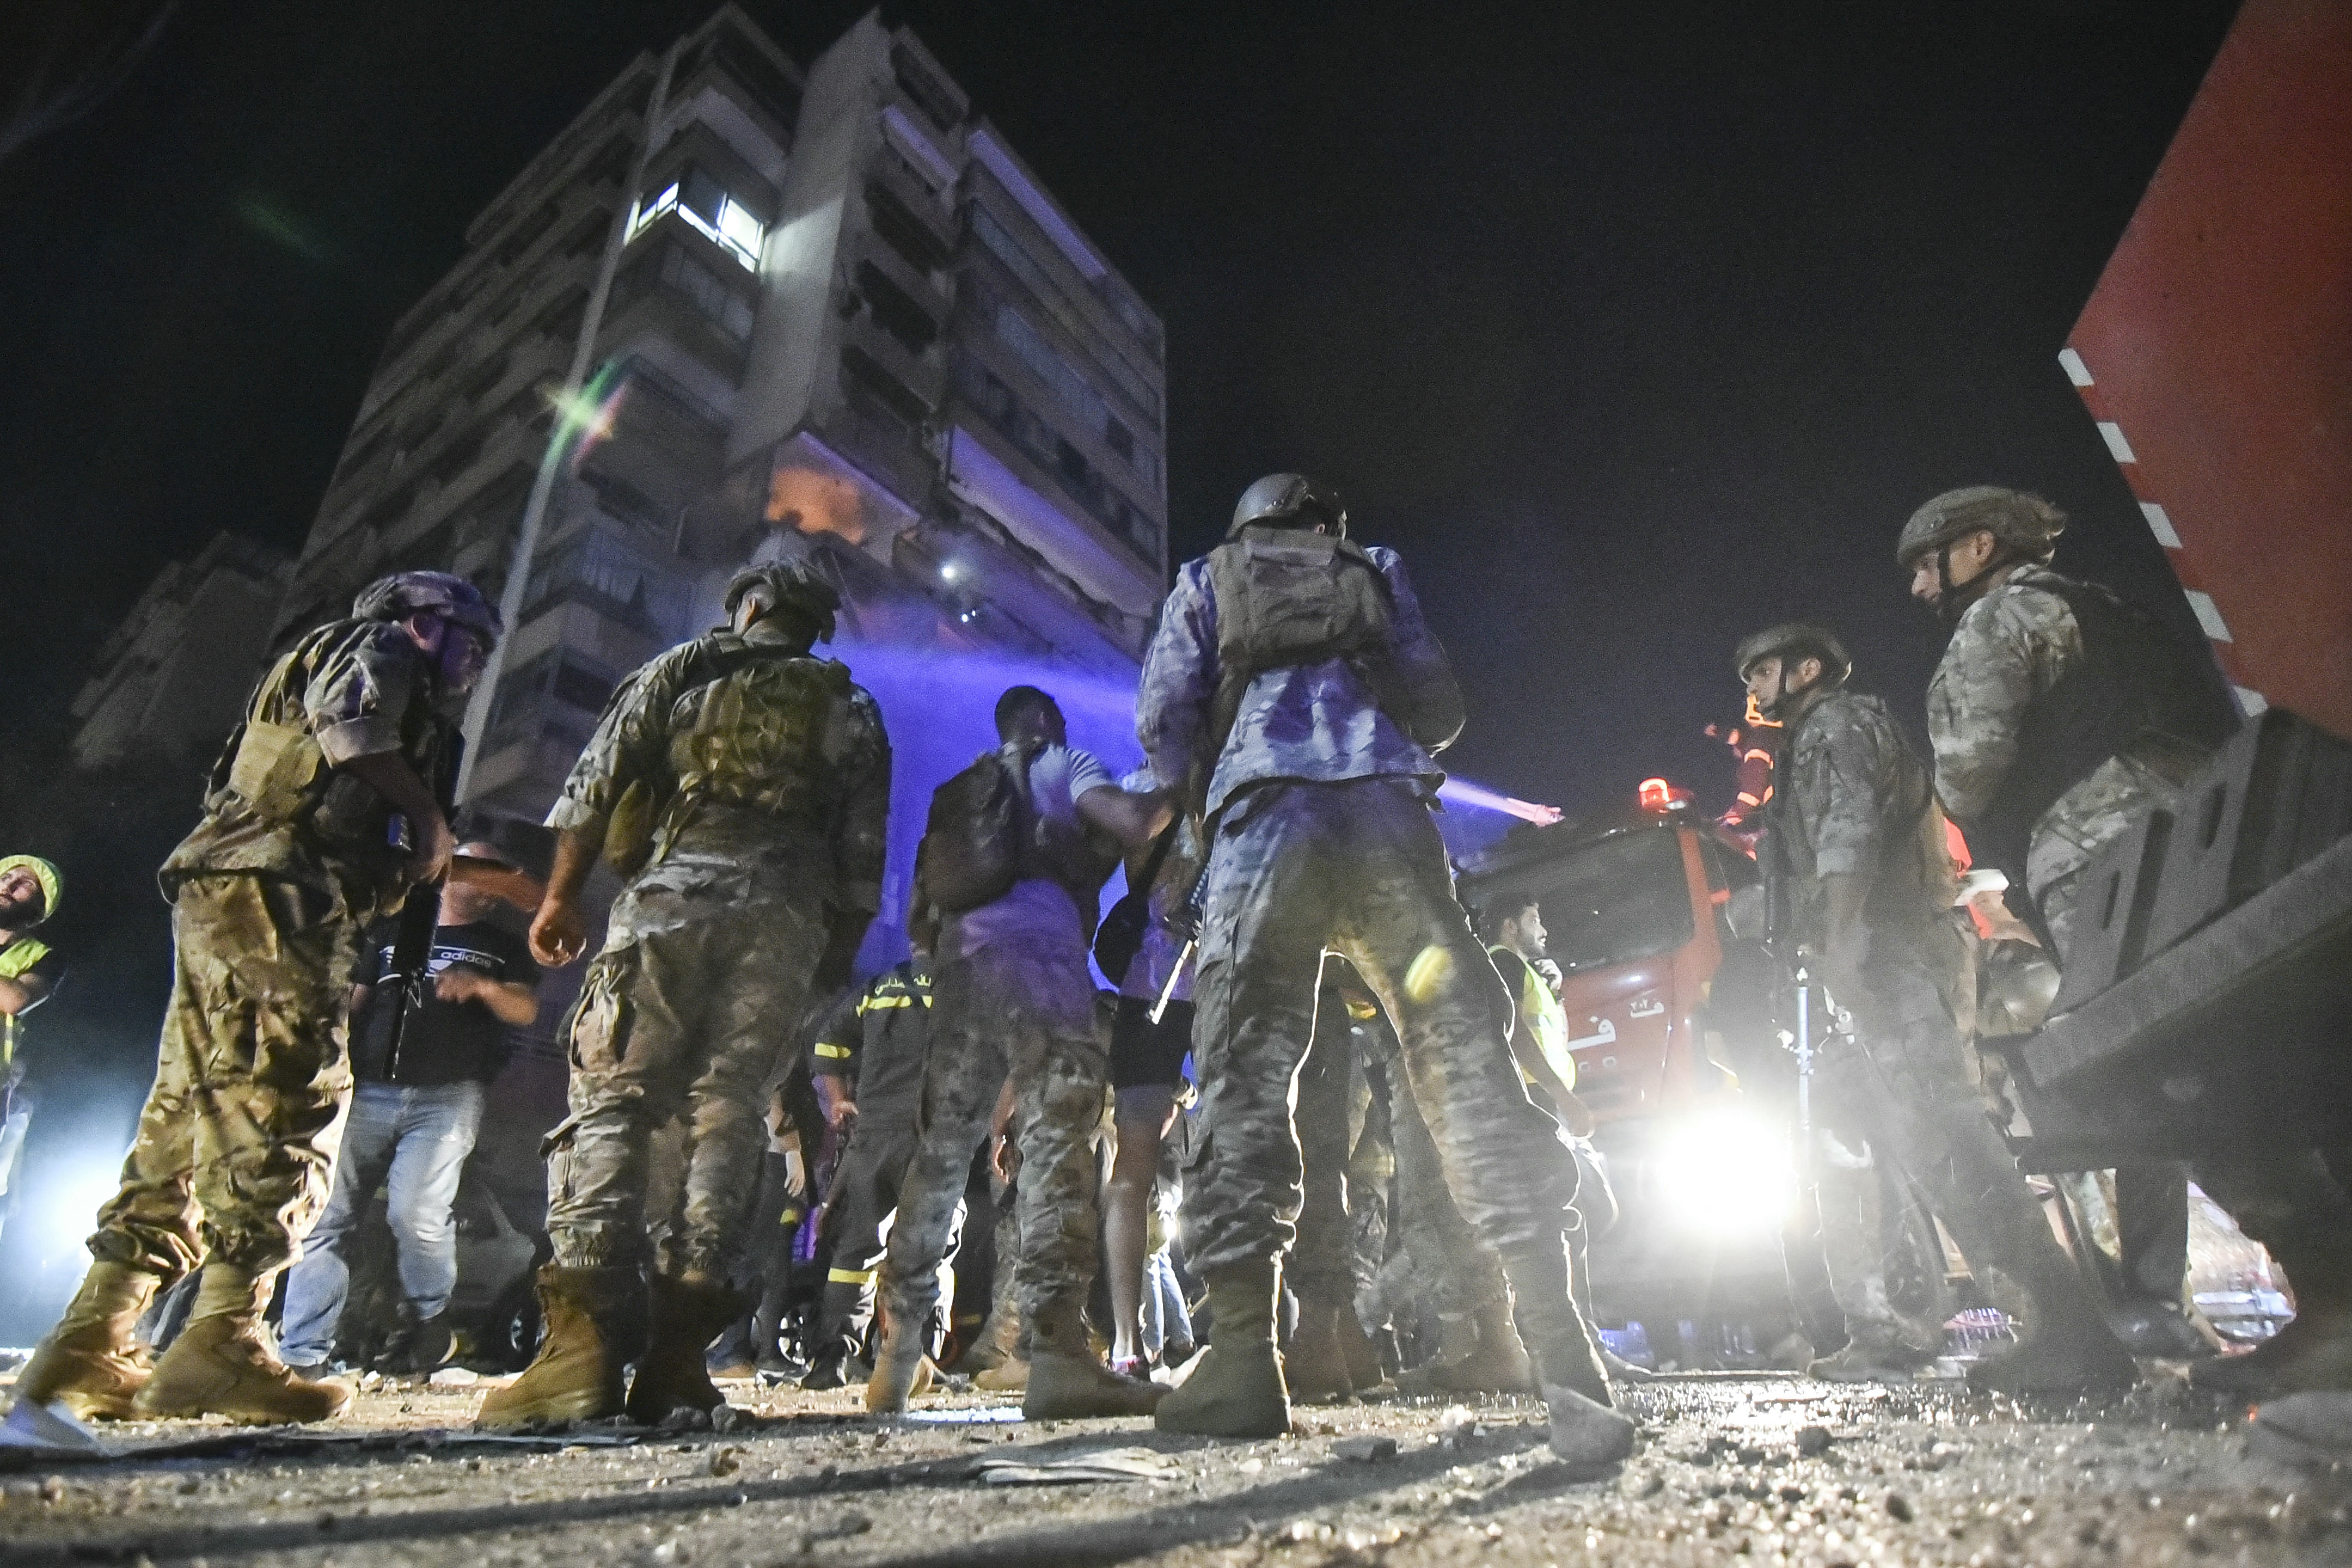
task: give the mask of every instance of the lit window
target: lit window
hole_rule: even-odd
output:
[[[719,237],[722,242],[755,265],[763,237],[763,226],[748,211],[730,197],[722,207],[719,224]]]
[[[639,209],[634,209],[626,237],[632,241],[646,227],[661,216],[677,206],[679,195],[679,184],[674,182],[650,204]]]
[[[747,207],[722,193],[706,172],[689,169],[683,182],[673,182],[653,202],[633,212],[627,237],[633,240],[658,218],[674,211],[700,233],[720,246],[747,269],[756,270],[765,231],[763,224]]]

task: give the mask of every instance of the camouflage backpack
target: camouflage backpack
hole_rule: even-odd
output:
[[[654,803],[633,785],[608,828],[606,857],[625,877],[664,854],[700,805],[716,804],[819,824],[828,823],[840,803],[836,797],[840,768],[854,743],[851,679],[845,665],[799,653],[764,649],[725,636],[711,637],[703,666],[672,708],[668,763],[672,784],[654,822]]]

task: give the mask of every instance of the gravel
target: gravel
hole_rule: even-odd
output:
[[[311,1434],[253,1434],[196,1422],[111,1427],[105,1436],[120,1445],[201,1442],[197,1456],[0,1465],[0,1559],[13,1565],[89,1562],[377,1565],[475,1563],[508,1565],[1152,1563],[1192,1565],[1745,1563],[1779,1568],[1911,1563],[1979,1568],[2352,1562],[2352,1507],[2302,1471],[2248,1452],[2246,1415],[2169,1381],[2097,1403],[2019,1403],[1944,1384],[1830,1385],[1784,1378],[1675,1377],[1621,1391],[1644,1437],[1633,1460],[1600,1479],[1575,1477],[1549,1458],[1540,1407],[1528,1399],[1303,1406],[1292,1436],[1253,1443],[1164,1437],[1142,1421],[1028,1424],[983,1395],[919,1401],[921,1420],[869,1422],[852,1390],[819,1395],[729,1385],[742,1412],[719,1431],[598,1428],[577,1436],[600,1446],[476,1442],[463,1431],[479,1388],[368,1390],[343,1423]],[[1166,1458],[1164,1478],[1049,1487],[990,1487],[976,1479],[981,1456],[1034,1463],[1138,1447]]]

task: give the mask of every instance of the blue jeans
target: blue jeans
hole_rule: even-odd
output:
[[[388,1185],[388,1220],[396,1242],[398,1274],[404,1295],[420,1321],[445,1310],[457,1280],[456,1235],[451,1214],[465,1162],[474,1145],[483,1107],[483,1085],[469,1081],[445,1086],[410,1088],[368,1081],[357,1084],[340,1152],[330,1202],[287,1279],[280,1354],[289,1364],[310,1365],[329,1360],[350,1282],[342,1250],[380,1182]]]

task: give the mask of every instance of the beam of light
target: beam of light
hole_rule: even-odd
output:
[[[1556,806],[1531,803],[1507,796],[1458,778],[1449,777],[1439,790],[1439,796],[1449,803],[1508,815],[1540,826],[1549,826],[1561,821],[1564,814]]]

